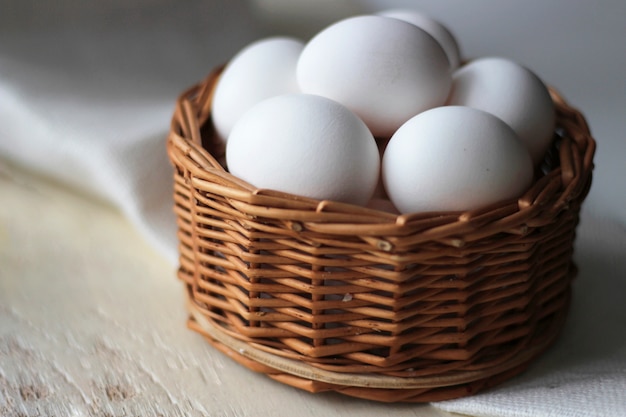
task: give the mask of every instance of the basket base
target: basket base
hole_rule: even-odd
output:
[[[546,320],[546,324],[537,340],[530,340],[528,349],[494,369],[480,372],[467,373],[457,376],[405,379],[371,375],[357,375],[323,371],[306,364],[284,358],[267,351],[261,350],[246,342],[233,337],[208,320],[195,305],[188,291],[187,305],[190,315],[187,326],[202,335],[210,344],[235,361],[253,371],[262,373],[279,382],[312,393],[316,393],[332,391],[353,397],[388,403],[400,402],[421,403],[441,401],[469,396],[498,385],[525,371],[534,359],[541,354],[556,341],[567,315],[570,294],[567,290],[565,307],[559,310]]]

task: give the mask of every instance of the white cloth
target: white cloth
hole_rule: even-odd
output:
[[[49,3],[10,0],[0,5],[0,156],[71,184],[119,207],[153,246],[174,263],[177,257],[175,227],[171,196],[172,171],[165,152],[165,140],[176,97],[186,87],[200,80],[217,64],[223,62],[242,46],[260,36],[260,30],[249,11],[241,1],[158,1],[129,3],[120,1],[84,2],[70,1]],[[580,228],[576,256],[581,271],[575,287],[572,311],[562,336],[556,346],[535,362],[527,372],[495,389],[473,397],[437,403],[441,409],[476,416],[511,417],[550,416],[561,417],[626,416],[626,305],[622,299],[626,291],[626,216],[619,215],[606,221],[586,212]],[[597,197],[588,204],[597,213],[615,212],[615,205],[606,211]],[[609,183],[593,184],[609,196]],[[612,201],[620,201],[624,196],[617,192]],[[604,162],[615,161],[615,157],[606,156]]]
[[[259,31],[243,1],[191,1],[179,2],[164,0],[141,3],[114,1],[87,3],[68,0],[49,5],[38,2],[10,0],[0,5],[0,155],[68,183],[119,207],[155,247],[173,263],[177,257],[172,192],[172,170],[167,159],[165,142],[177,95],[190,85],[201,80],[212,67],[225,61],[234,51],[258,37]]]

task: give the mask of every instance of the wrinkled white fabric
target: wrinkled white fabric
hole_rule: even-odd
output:
[[[242,46],[259,37],[261,32],[244,1],[163,0],[127,2],[116,0],[104,2],[38,2],[10,0],[0,5],[0,156],[80,188],[120,208],[150,243],[172,262],[177,262],[177,245],[171,196],[172,172],[164,145],[176,97],[183,89],[200,80],[216,65],[225,61]],[[589,204],[595,211],[583,214],[575,256],[580,269],[570,316],[559,342],[520,376],[496,388],[473,397],[436,403],[441,409],[469,415],[496,417],[557,417],[626,416],[626,302],[626,230],[624,212],[613,204],[609,211],[623,216],[606,220],[593,213],[605,213],[598,198]],[[618,156],[607,155],[602,162],[610,162]],[[606,184],[597,184],[610,198]],[[624,197],[615,195],[614,202]]]
[[[119,207],[150,243],[173,263],[177,259],[174,215],[172,211],[172,170],[166,155],[165,142],[176,98],[185,88],[201,80],[212,68],[228,59],[232,53],[260,35],[246,3],[239,1],[159,1],[132,3],[118,1],[89,3],[70,1],[55,3],[8,0],[0,6],[0,155],[77,187]]]

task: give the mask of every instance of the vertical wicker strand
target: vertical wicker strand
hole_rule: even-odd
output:
[[[398,302],[404,295],[397,292],[393,294],[392,308],[394,313],[394,317],[398,317],[398,314],[396,314],[400,308],[397,306],[402,305]],[[403,346],[399,343],[393,343],[391,347],[389,348],[388,357],[390,360],[394,356],[400,352]],[[400,273],[407,267],[395,265],[394,268],[394,272]],[[393,330],[390,335],[390,339],[394,339],[400,336],[400,332]],[[397,318],[394,318],[392,322],[395,326],[398,322]]]
[[[201,255],[204,251],[201,246],[201,236],[199,236],[198,232],[202,227],[198,218],[200,215],[198,210],[199,200],[197,197],[198,190],[191,186],[191,174],[187,169],[185,172],[185,181],[187,182],[189,189],[189,197],[191,205],[191,236],[193,259],[192,294],[195,300],[199,290],[199,282],[203,279],[202,274]]]
[[[255,317],[259,315],[260,309],[258,306],[254,305],[254,300],[260,300],[260,293],[257,291],[253,291],[260,279],[256,274],[250,274],[253,276],[248,276],[247,278],[250,284],[250,290],[248,296],[250,302],[248,306],[248,311],[251,317]],[[249,253],[255,255],[260,255],[260,250],[256,249],[251,249],[255,246],[253,242],[259,239],[250,238]],[[249,322],[249,327],[260,327],[260,321],[250,319]],[[249,270],[257,270],[262,266],[257,263],[249,263]]]
[[[468,293],[465,286],[462,286],[458,297],[457,302],[462,305],[457,314],[458,320],[459,318],[459,323],[456,328],[457,334],[465,336],[462,338],[460,338],[457,344],[457,349],[466,351],[468,347],[468,340],[466,332],[467,328],[467,312],[468,310],[467,305]],[[468,270],[466,267],[465,271],[456,274],[455,278],[462,281],[466,283],[467,278],[468,274]],[[456,292],[460,291],[457,287]]]
[[[191,236],[193,259],[192,293],[194,298],[198,291],[198,283],[201,278],[201,274],[200,255],[202,251],[199,245],[200,239],[198,235],[198,231],[200,227],[198,223],[198,207],[199,201],[195,194],[199,191],[192,186],[192,175],[189,169],[185,169],[184,174],[185,181],[188,191],[188,196],[190,204],[191,224]],[[198,123],[194,120],[197,116],[193,109],[193,105],[187,99],[183,99],[180,103],[181,113],[180,111],[181,128],[187,137],[192,135],[191,131]]]
[[[323,293],[316,292],[315,289],[324,285],[324,279],[316,277],[324,270],[324,265],[311,265],[313,277],[312,282],[313,289],[311,296],[312,308],[311,313],[313,318],[318,317],[324,314],[324,309],[315,308],[319,301],[323,301],[325,297]],[[318,337],[313,339],[313,347],[316,348],[325,345],[325,337]],[[321,329],[326,325],[322,322],[314,321],[311,324],[313,330],[317,330]],[[319,334],[319,332],[315,332],[315,334]]]

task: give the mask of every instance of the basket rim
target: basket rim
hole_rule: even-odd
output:
[[[559,165],[537,178],[526,192],[518,198],[508,199],[470,211],[435,211],[395,214],[371,208],[328,200],[318,200],[294,194],[256,187],[229,173],[213,154],[202,143],[201,127],[211,122],[210,104],[214,88],[223,69],[223,65],[214,68],[205,79],[189,88],[178,97],[167,141],[168,153],[173,164],[187,171],[189,185],[198,189],[210,189],[236,202],[237,208],[251,217],[263,217],[277,219],[289,219],[291,228],[296,232],[301,231],[304,222],[321,232],[331,234],[342,234],[346,224],[359,228],[359,232],[372,235],[403,236],[424,230],[427,239],[436,239],[475,230],[482,225],[496,221],[504,228],[525,223],[525,219],[531,219],[541,212],[551,212],[551,217],[568,208],[572,200],[583,200],[590,188],[596,144],[583,115],[575,108],[570,106],[556,89],[548,87],[557,112],[557,125],[555,132],[561,142],[558,150]],[[450,241],[451,246],[463,246],[463,240]],[[380,241],[381,250],[391,245]],[[525,233],[523,228],[516,233]]]

